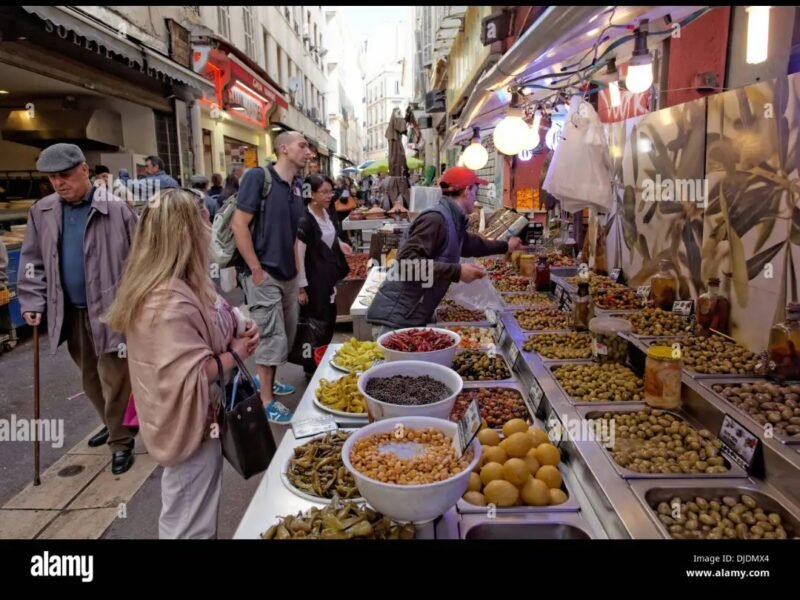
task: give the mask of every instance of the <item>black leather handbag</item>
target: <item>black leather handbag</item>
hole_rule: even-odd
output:
[[[221,400],[219,433],[223,455],[226,459],[243,478],[247,479],[266,470],[276,451],[276,444],[255,382],[237,353],[231,352],[238,366],[238,373],[226,387],[224,383],[224,375],[220,358],[215,356],[218,367],[218,384],[221,389]]]

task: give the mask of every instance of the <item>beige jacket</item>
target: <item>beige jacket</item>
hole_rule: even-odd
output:
[[[233,333],[233,325],[216,310],[203,307],[194,292],[183,281],[175,280],[156,292],[148,299],[136,324],[127,334],[128,362],[140,429],[146,448],[156,461],[163,466],[171,466],[183,462],[193,454],[210,434],[209,408],[217,408],[219,400],[219,387],[216,381],[208,381],[205,369],[206,361],[228,349]]]

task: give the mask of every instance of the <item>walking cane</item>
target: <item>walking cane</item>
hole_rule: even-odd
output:
[[[38,325],[33,327],[34,353],[34,422],[38,424],[40,416],[40,387],[39,364],[39,334]],[[35,465],[34,486],[40,486],[40,441],[37,434],[34,441],[34,459]]]

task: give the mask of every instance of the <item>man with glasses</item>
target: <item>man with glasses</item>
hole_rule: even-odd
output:
[[[114,299],[130,249],[137,219],[125,201],[111,194],[106,186],[92,186],[89,168],[80,147],[60,142],[47,148],[39,156],[36,169],[47,174],[55,192],[41,199],[31,207],[20,258],[17,287],[21,311],[28,326],[39,326],[43,314],[47,315],[51,352],[55,354],[59,345],[66,341],[70,355],[81,371],[83,390],[101,417],[104,427],[88,441],[93,448],[108,443],[113,456],[112,473],[125,473],[133,464],[134,435],[122,423],[131,393],[124,337],[112,331],[102,320]]]

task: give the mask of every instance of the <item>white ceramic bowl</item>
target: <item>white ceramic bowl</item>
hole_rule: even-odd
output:
[[[476,437],[470,445],[474,453],[473,460],[462,472],[446,480],[430,484],[406,485],[383,483],[363,475],[353,467],[349,457],[354,444],[360,439],[373,435],[393,431],[397,425],[413,429],[436,428],[452,438],[456,436],[457,424],[448,420],[426,417],[406,417],[384,420],[368,425],[353,432],[343,446],[342,457],[345,467],[353,474],[361,496],[376,510],[395,520],[422,523],[428,522],[438,517],[454,506],[467,490],[470,474],[481,458],[481,446]]]
[[[399,417],[422,416],[439,418],[448,420],[453,408],[456,398],[463,388],[463,380],[455,371],[448,367],[433,363],[412,360],[383,363],[373,367],[361,374],[358,379],[358,388],[366,400],[368,415],[370,422]],[[439,401],[423,405],[404,405],[387,403],[372,397],[366,391],[366,387],[369,380],[379,377],[391,377],[396,375],[402,375],[416,377],[427,375],[434,379],[443,383],[452,391],[451,395]]]
[[[456,352],[461,341],[460,335],[452,331],[445,329],[430,327],[413,327],[396,330],[386,333],[382,335],[378,338],[377,343],[384,353],[385,361],[389,362],[405,360],[415,360],[439,364],[448,367],[451,365]],[[446,334],[453,339],[453,344],[451,347],[441,350],[425,352],[407,352],[388,349],[384,344],[393,334],[417,330],[422,330],[427,329]]]

